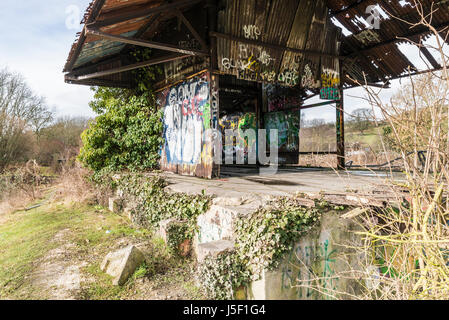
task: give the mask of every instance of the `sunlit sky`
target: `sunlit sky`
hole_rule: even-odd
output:
[[[0,68],[7,67],[9,71],[21,73],[35,93],[46,97],[48,105],[56,111],[58,115],[72,115],[93,116],[94,114],[89,108],[88,103],[93,95],[88,86],[69,85],[65,83],[62,71],[70,49],[76,34],[81,28],[78,24],[76,29],[68,29],[65,22],[74,11],[67,13],[71,5],[76,5],[80,10],[80,15],[76,21],[81,21],[81,16],[91,0],[0,0]]]
[[[76,32],[81,30],[81,25],[72,23],[74,14],[79,15],[75,21],[81,21],[81,16],[91,0],[48,0],[44,1],[34,0],[0,0],[0,69],[6,67],[11,71],[21,73],[25,78],[30,87],[38,94],[46,97],[49,106],[55,110],[58,115],[68,115],[95,116],[88,105],[93,95],[88,86],[72,85],[64,83],[64,77],[62,70],[68,55],[71,45],[75,39]],[[363,89],[359,88],[345,91],[345,106],[348,113],[358,108],[367,107],[364,101],[354,97],[364,97]],[[328,106],[307,110],[305,114],[307,119],[320,118],[329,121],[335,121],[335,108]],[[417,49],[412,46],[402,45],[401,49],[419,69],[426,69],[425,64],[420,60]],[[387,101],[400,86],[399,81],[393,81],[391,88],[382,92],[383,99]],[[310,103],[318,102],[320,99],[312,99]]]

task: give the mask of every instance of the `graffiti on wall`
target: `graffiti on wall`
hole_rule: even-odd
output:
[[[299,70],[301,63],[301,56],[297,55],[293,57],[292,61],[283,65],[281,71],[277,71],[276,60],[275,56],[277,53],[272,50],[260,46],[249,44],[238,43],[236,57],[230,57],[226,56],[222,57],[220,66],[223,71],[228,72],[234,72],[239,79],[269,83],[278,83],[287,86],[297,86],[300,82]],[[243,28],[243,35],[246,39],[253,40],[260,40],[262,33],[260,28],[255,25],[245,25]]]
[[[301,100],[299,94],[292,88],[287,87],[283,87],[279,85],[271,84],[267,84],[263,86],[264,93],[266,93],[268,106],[268,111],[271,112],[286,110],[299,107],[301,104]]]
[[[206,75],[187,82],[186,82],[168,89],[163,93],[164,109],[164,125],[165,151],[167,163],[171,165],[175,165],[188,164],[192,165],[200,163],[203,149],[203,133],[210,128],[211,122],[211,112],[209,94],[209,83]]]
[[[321,79],[321,83],[320,98],[326,100],[340,100],[340,93],[339,89],[340,81],[340,77],[339,72],[331,69],[326,68],[322,70]]]
[[[290,253],[285,264],[282,269],[281,290],[290,290],[293,288],[297,288],[297,299],[313,299],[328,298],[327,292],[336,292],[339,280],[336,274],[335,269],[336,257],[337,251],[331,248],[329,239],[325,239],[316,245],[308,244],[297,244]],[[315,289],[320,288],[320,293]]]
[[[317,68],[316,64],[311,61],[307,61],[305,64],[301,80],[301,87],[307,89],[315,89],[320,88],[321,83],[320,80],[317,80],[313,71],[318,69]]]
[[[265,125],[268,133],[272,129],[278,129],[278,147],[281,152],[292,152],[299,151],[299,140],[300,118],[300,113],[297,111],[290,112],[274,112],[265,114]],[[270,145],[272,143],[268,134],[267,135],[267,141]]]
[[[257,140],[254,138],[257,133],[257,127],[256,114],[252,112],[246,113],[239,113],[225,116],[220,119],[220,125],[223,138],[223,148],[224,156],[229,154],[233,156],[239,152],[243,152],[246,161],[250,151],[255,152],[256,148]],[[234,141],[227,141],[225,134],[226,130],[234,130],[237,135]],[[254,130],[254,137],[246,136],[245,133],[249,129]]]

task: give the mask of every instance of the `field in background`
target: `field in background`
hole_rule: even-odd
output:
[[[398,155],[391,151],[386,154],[383,150],[381,140],[378,131],[382,132],[383,128],[376,128],[373,123],[362,133],[350,123],[347,123],[345,127],[346,162],[352,162],[352,165],[364,166],[385,164],[389,160],[395,159]],[[336,131],[335,124],[331,123],[324,123],[319,120],[314,123],[312,122],[302,127],[300,131],[300,152],[322,153],[327,152],[331,153],[336,151]],[[320,167],[336,167],[337,160],[336,154],[310,154],[300,156],[299,165],[303,166]]]

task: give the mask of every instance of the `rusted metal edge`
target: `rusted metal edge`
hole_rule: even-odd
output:
[[[64,68],[63,72],[68,72],[73,70],[73,67],[78,58],[84,44],[86,38],[86,34],[85,29],[84,27],[77,42],[76,48],[72,56],[69,61],[68,60]],[[95,0],[95,3],[93,4],[93,8],[86,24],[91,22],[96,19],[100,12],[106,0]]]
[[[103,27],[123,22],[152,15],[153,14],[168,11],[179,8],[179,7],[192,5],[201,2],[205,0],[182,0],[157,7],[150,8],[145,10],[142,10],[138,12],[104,20],[86,24],[87,26],[92,27]]]
[[[65,77],[66,81],[77,81],[84,80],[101,77],[132,70],[159,64],[189,57],[189,55],[172,55],[164,57],[149,60],[129,65],[102,71],[97,72],[89,74],[75,76],[68,74]]]
[[[269,48],[274,50],[294,52],[297,53],[306,54],[312,56],[316,56],[334,58],[343,60],[345,57],[338,55],[319,52],[302,49],[293,48],[279,45],[272,44],[256,40],[253,40],[244,38],[236,37],[232,35],[215,32],[209,32],[210,37],[214,37],[221,38],[242,43]]]

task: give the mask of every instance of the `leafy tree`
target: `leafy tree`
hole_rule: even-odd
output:
[[[38,148],[35,155],[37,162],[42,165],[55,165],[57,160],[63,159],[68,160],[78,155],[81,144],[81,133],[88,128],[89,119],[82,117],[58,117],[52,124],[41,130],[41,132],[36,144]]]
[[[371,110],[367,108],[360,108],[355,110],[351,113],[352,120],[351,118],[351,121],[354,128],[354,129],[358,131],[363,135],[365,131],[371,127],[371,122],[373,118],[373,115]]]
[[[126,90],[107,88],[97,88],[95,96],[95,101],[90,104],[100,114],[87,130],[82,135],[83,146],[80,152],[79,159],[88,167],[97,172],[108,170],[112,171],[125,169],[134,170],[145,170],[157,168],[160,148],[163,142],[162,133],[163,128],[161,111],[157,111],[154,96],[148,92],[138,96]]]
[[[384,114],[389,120],[383,129],[383,138],[387,145],[391,150],[398,151],[405,150],[410,152],[415,149],[415,142],[417,150],[427,150],[430,141],[442,146],[447,144],[448,123],[443,121],[439,127],[437,127],[434,120],[441,117],[445,114],[447,115],[449,102],[447,92],[446,82],[431,74],[415,77],[413,83],[409,82],[402,86],[400,90],[392,97],[389,104],[385,106]],[[437,114],[437,112],[442,112],[442,114]]]

